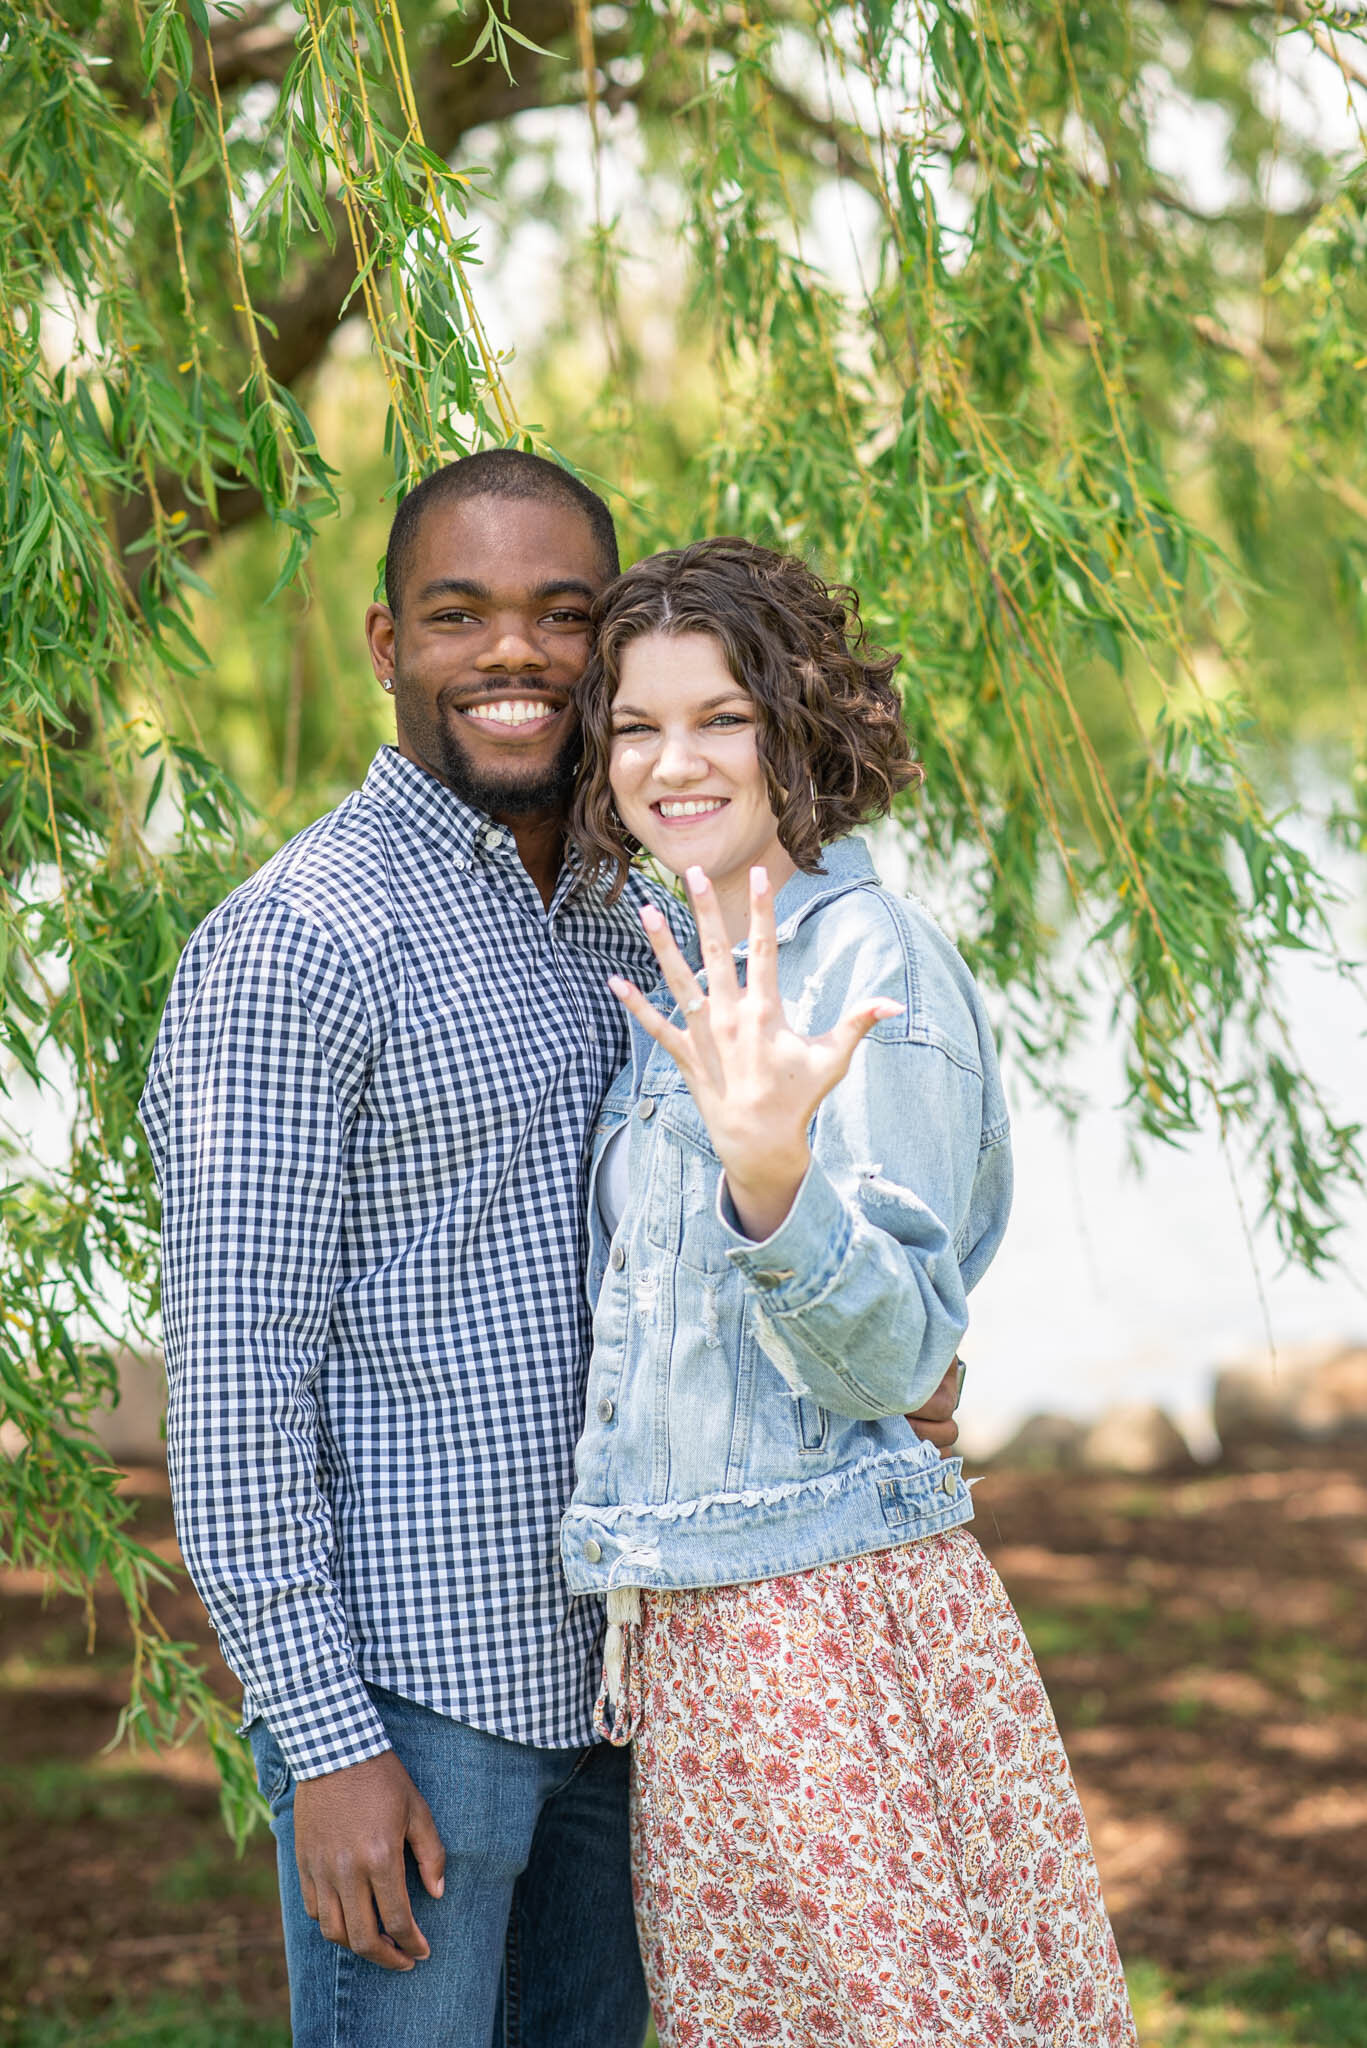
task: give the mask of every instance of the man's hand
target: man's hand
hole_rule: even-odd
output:
[[[389,1751],[332,1773],[298,1782],[294,1805],[295,1848],[304,1905],[326,1938],[385,1968],[405,1972],[430,1955],[430,1947],[412,1915],[405,1876],[405,1843],[411,1845],[426,1890],[439,1899],[444,1889],[445,1850],[428,1807],[395,1752]]]
[[[958,1437],[958,1426],[953,1417],[962,1389],[964,1367],[957,1355],[938,1387],[921,1408],[906,1417],[918,1437],[933,1444],[943,1457],[951,1454]]]

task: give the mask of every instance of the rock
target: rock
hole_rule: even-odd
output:
[[[1314,1371],[1306,1410],[1302,1417],[1303,1426],[1321,1436],[1367,1435],[1367,1345],[1347,1346],[1335,1357],[1326,1361]]]
[[[1003,1447],[993,1454],[992,1464],[1030,1470],[1049,1470],[1068,1469],[1076,1466],[1079,1446],[1084,1432],[1081,1425],[1072,1419],[1055,1414],[1039,1413],[1029,1417]]]
[[[1302,1443],[1328,1443],[1343,1437],[1367,1435],[1367,1345],[1340,1343],[1285,1351],[1275,1361],[1266,1358],[1225,1368],[1216,1374],[1213,1407],[1215,1429],[1225,1455],[1238,1456],[1246,1451]]]
[[[1184,1437],[1162,1409],[1149,1403],[1114,1407],[1086,1428],[1078,1448],[1078,1463],[1083,1470],[1147,1476],[1191,1471],[1196,1462]]]
[[[166,1381],[160,1353],[144,1353],[125,1348],[115,1358],[119,1390],[117,1405],[98,1408],[91,1416],[92,1431],[113,1462],[120,1465],[159,1465],[164,1463],[166,1454],[162,1425],[166,1402]]]

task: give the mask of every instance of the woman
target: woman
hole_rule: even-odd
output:
[[[971,975],[927,915],[881,890],[863,844],[846,836],[916,778],[886,661],[865,649],[855,604],[791,559],[726,539],[643,561],[599,598],[596,655],[581,689],[586,756],[571,829],[586,874],[623,878],[634,845],[688,880],[701,949],[690,965],[654,908],[642,913],[665,979],[653,997],[613,981],[632,1021],[632,1063],[607,1096],[595,1140],[590,1198],[595,1326],[586,1423],[562,1547],[571,1588],[610,1599],[604,1732],[634,1741],[633,1828],[639,1930],[663,2048],[752,2043],[1083,2048],[1135,2039],[1122,1975],[1066,1758],[1019,1621],[965,1523],[973,1512],[957,1459],[942,1464],[903,1419],[941,1379],[967,1323],[966,1294],[997,1250],[1010,1202],[1007,1121],[990,1032]]]

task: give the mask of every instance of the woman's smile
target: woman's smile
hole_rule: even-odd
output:
[[[711,798],[667,799],[658,800],[651,807],[662,821],[671,825],[686,824],[700,818],[716,816],[730,800],[723,797]]]

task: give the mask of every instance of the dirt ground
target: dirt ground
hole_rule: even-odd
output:
[[[1076,1768],[1123,1954],[1193,1986],[1282,1957],[1312,1978],[1367,1969],[1367,1445],[1295,1456],[1287,1467],[1148,1482],[990,1472],[977,1489],[978,1532],[1025,1618]],[[96,1654],[86,1657],[84,1614],[76,1602],[44,1599],[35,1578],[0,1573],[0,2041],[46,2015],[98,2011],[109,2002],[192,1995],[202,2010],[224,1999],[245,2019],[282,2022],[286,2007],[270,1837],[262,1830],[237,1860],[218,1820],[213,1770],[203,1750],[104,1754],[121,1700],[123,1648],[113,1601],[100,1601]],[[144,1539],[175,1555],[164,1475],[130,1474]],[[231,1695],[197,1602],[188,1589],[164,1602],[161,1615],[177,1636],[201,1641]]]

